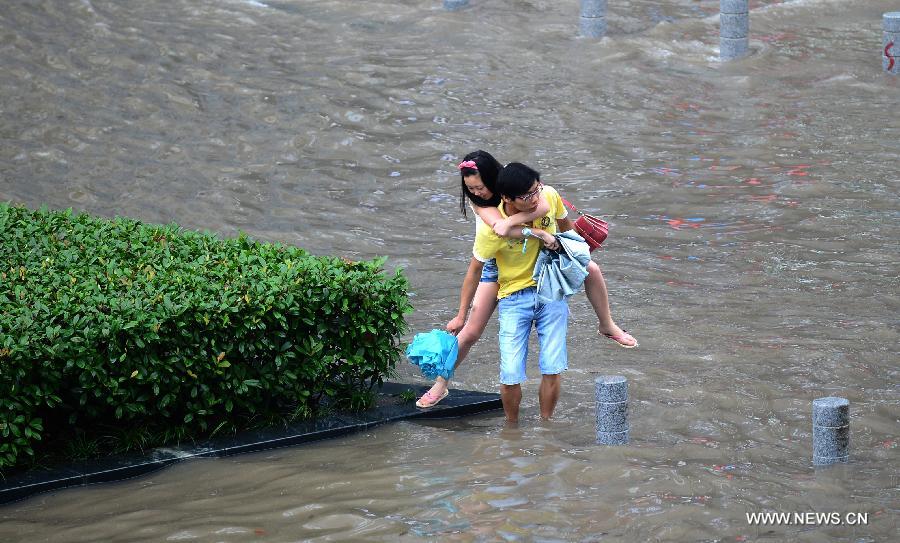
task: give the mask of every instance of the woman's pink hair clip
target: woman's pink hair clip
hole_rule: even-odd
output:
[[[466,161],[464,161],[458,164],[458,169],[462,170],[464,168],[468,168],[473,169],[477,171],[477,165],[474,161],[470,160]]]

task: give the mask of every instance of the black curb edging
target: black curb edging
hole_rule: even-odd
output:
[[[0,481],[0,505],[28,498],[38,493],[97,483],[118,481],[144,475],[189,458],[227,457],[233,455],[302,444],[345,435],[386,423],[402,420],[448,418],[472,415],[502,408],[499,394],[452,389],[449,396],[436,406],[429,409],[417,408],[413,402],[379,406],[362,413],[336,415],[317,420],[295,424],[286,428],[249,432],[230,437],[217,439],[190,446],[162,447],[137,455],[110,457],[76,463],[52,470],[27,472]],[[427,386],[385,382],[378,392],[380,397],[395,396],[406,390],[412,390],[418,398],[427,390]]]

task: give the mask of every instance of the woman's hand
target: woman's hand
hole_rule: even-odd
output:
[[[510,232],[515,225],[508,219],[501,219],[495,222],[492,228],[495,234],[502,237],[506,237],[509,236]]]
[[[446,330],[453,335],[457,335],[463,327],[465,323],[465,318],[458,315],[446,324]]]

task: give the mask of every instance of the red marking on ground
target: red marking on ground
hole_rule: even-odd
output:
[[[795,166],[788,170],[787,174],[791,176],[804,176],[808,175],[808,172],[804,171],[812,166],[805,164],[801,164]]]
[[[703,222],[703,218],[696,221],[692,220],[687,220],[680,218],[675,218],[673,219],[665,219],[666,223],[672,228],[676,230],[680,230],[685,227],[697,229],[701,227],[700,222]]]
[[[679,219],[672,219],[667,221],[667,222],[672,228],[677,230],[681,228],[679,227],[684,224],[684,221],[683,221]]]
[[[797,164],[797,165],[788,170],[786,174],[801,177],[810,174],[806,170],[810,168],[810,164]]]
[[[699,106],[686,102],[682,102],[675,104],[675,108],[681,111],[697,111],[701,108]]]
[[[746,184],[747,183],[751,185],[760,185],[761,183],[761,181],[757,178],[750,178],[746,180]]]

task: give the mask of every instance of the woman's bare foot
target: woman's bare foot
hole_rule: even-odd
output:
[[[436,404],[446,397],[448,393],[447,381],[440,377],[438,377],[433,386],[415,403],[419,407],[430,407]]]
[[[621,346],[625,348],[634,348],[638,346],[637,340],[627,332],[614,323],[613,323],[605,328],[601,326],[597,328],[599,334],[613,340]]]

